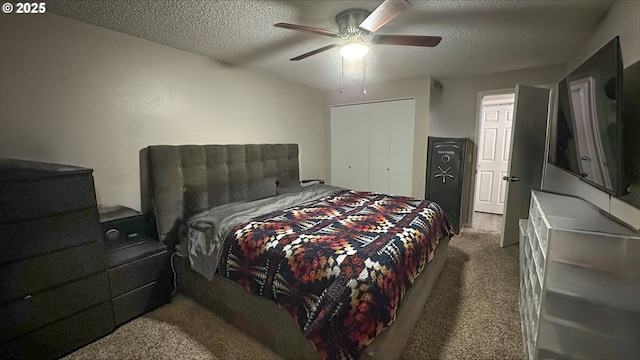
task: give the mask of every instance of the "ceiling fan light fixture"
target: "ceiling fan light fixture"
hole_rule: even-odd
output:
[[[352,42],[342,46],[339,51],[342,57],[348,60],[356,60],[361,59],[368,53],[369,49],[367,46],[361,43],[356,43]]]

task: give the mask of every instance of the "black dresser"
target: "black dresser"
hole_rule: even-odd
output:
[[[98,212],[91,169],[69,166],[0,158],[0,358],[25,359],[48,359],[63,356],[113,331],[114,320]]]
[[[169,254],[166,246],[158,241],[157,231],[154,220],[150,214],[140,213],[132,209],[121,206],[117,206],[107,209],[100,209],[100,218],[105,248],[105,260],[113,306],[115,325],[118,326],[147,312],[157,307],[170,302],[171,298],[172,282]]]

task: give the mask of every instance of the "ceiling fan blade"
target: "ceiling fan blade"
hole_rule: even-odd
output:
[[[297,61],[319,53],[333,48],[339,46],[339,44],[331,44],[306,53],[290,59],[290,61]]]
[[[277,27],[294,30],[306,32],[332,37],[339,37],[339,34],[335,32],[327,30],[311,27],[301,25],[297,25],[288,23],[277,23],[273,26]]]
[[[358,27],[371,33],[374,32],[410,7],[410,3],[405,0],[386,0],[376,8]]]
[[[420,46],[429,47],[434,47],[439,44],[443,37],[437,36],[425,36],[403,35],[377,35],[373,36],[370,42],[375,44],[390,45]]]

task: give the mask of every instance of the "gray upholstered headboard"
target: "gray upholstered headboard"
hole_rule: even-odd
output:
[[[176,225],[182,219],[215,206],[243,200],[251,200],[274,195],[276,182],[281,186],[299,186],[298,144],[249,144],[247,145],[162,145],[150,146],[140,151],[142,211],[154,213],[161,241],[166,241],[169,234],[176,231]]]

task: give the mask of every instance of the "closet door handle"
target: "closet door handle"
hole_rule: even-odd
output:
[[[505,176],[503,176],[503,180],[507,181],[508,182],[515,182],[520,181],[520,179],[514,176],[509,177]]]

